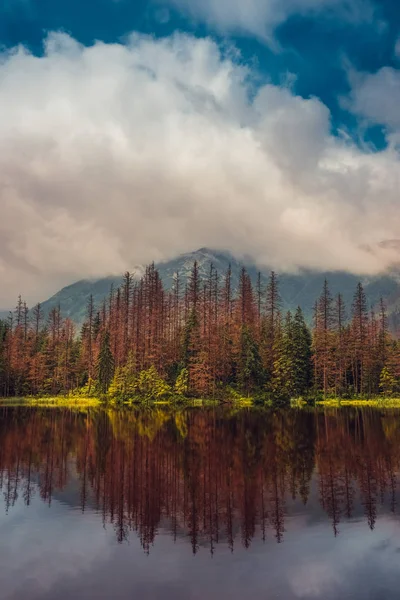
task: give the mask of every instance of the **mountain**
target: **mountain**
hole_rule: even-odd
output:
[[[293,310],[301,306],[307,319],[311,320],[314,302],[320,295],[325,278],[328,279],[331,292],[334,297],[338,292],[342,293],[349,312],[357,283],[361,281],[365,288],[370,307],[376,306],[381,296],[386,300],[391,320],[392,329],[397,328],[400,323],[400,271],[394,271],[374,277],[362,277],[343,272],[330,272],[324,273],[307,270],[303,270],[293,274],[279,274],[279,281],[284,310]],[[100,306],[103,300],[109,294],[112,284],[116,289],[121,283],[122,277],[113,276],[94,280],[83,279],[62,289],[49,299],[42,303],[44,314],[48,314],[54,308],[60,305],[64,317],[69,317],[79,325],[84,321],[88,299],[92,293],[96,306]],[[172,260],[155,265],[166,289],[171,288],[175,274],[179,272],[183,286],[191,272],[194,261],[198,262],[201,277],[205,278],[209,272],[212,263],[220,275],[224,275],[231,264],[233,288],[237,288],[241,269],[243,265],[229,253],[202,248],[194,252],[183,254]],[[244,264],[253,282],[256,282],[259,269],[252,262]],[[144,266],[136,266],[132,271],[136,279],[140,278],[144,271]],[[266,286],[270,269],[264,269],[261,274],[262,285]]]
[[[64,317],[70,317],[75,323],[80,324],[84,321],[88,300],[92,293],[95,305],[99,307],[104,299],[110,292],[111,285],[116,289],[122,282],[122,273],[121,276],[111,276],[95,280],[83,279],[62,289],[49,299],[42,303],[42,308],[45,315],[50,313],[52,309],[60,305]],[[156,264],[165,288],[170,289],[173,283],[174,275],[179,272],[183,286],[192,271],[194,261],[197,260],[201,277],[208,275],[212,263],[220,274],[224,274],[231,262],[232,266],[232,276],[233,286],[237,286],[241,265],[234,257],[229,254],[203,248],[195,252],[181,255],[170,261]],[[134,279],[140,279],[146,267],[139,265],[132,269]]]

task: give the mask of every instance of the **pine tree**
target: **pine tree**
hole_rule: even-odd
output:
[[[177,378],[175,383],[174,390],[175,394],[179,396],[185,396],[187,393],[189,389],[189,373],[187,368],[182,368]]]
[[[258,385],[261,383],[262,377],[262,365],[258,347],[249,327],[245,325],[243,325],[241,333],[240,346],[240,353],[238,369],[238,381],[243,390],[248,394]]]
[[[266,313],[269,320],[270,325],[272,333],[273,334],[277,321],[279,317],[279,312],[281,308],[282,302],[279,290],[279,285],[277,276],[275,272],[271,271],[270,277],[268,282],[266,294]]]
[[[114,373],[114,360],[110,345],[110,339],[109,332],[105,331],[102,337],[99,355],[98,356],[96,368],[98,387],[102,394],[106,394],[112,381]]]
[[[85,349],[87,374],[89,385],[89,395],[91,391],[91,383],[93,379],[94,375],[93,370],[94,363],[93,348],[93,331],[94,309],[94,301],[93,296],[94,295],[90,294],[87,305],[87,317],[86,326],[84,330],[85,335],[84,342]]]
[[[364,290],[362,284],[358,283],[353,302],[352,311],[352,322],[351,326],[352,340],[352,367],[355,392],[361,394],[364,392],[365,384],[365,376],[366,358],[368,350],[366,344],[367,340],[368,320],[367,302]]]
[[[312,349],[311,351],[312,342],[311,335],[305,321],[301,308],[298,306],[293,320],[292,333],[292,341],[290,348],[292,355],[291,359],[292,367],[292,376],[293,382],[291,390],[295,397],[305,395],[310,388],[312,380]]]
[[[382,369],[380,376],[380,381],[379,386],[384,397],[388,397],[393,396],[398,386],[398,382],[387,366]]]
[[[196,311],[192,310],[186,323],[183,332],[183,338],[181,348],[181,363],[182,367],[188,367],[191,360],[198,350],[199,340],[199,330],[200,326],[198,316]]]
[[[316,384],[323,388],[324,398],[330,392],[334,385],[334,355],[333,351],[334,343],[333,326],[334,320],[333,301],[327,280],[325,278],[322,292],[316,305],[313,341],[313,348],[314,352],[313,357],[315,365],[315,374]]]
[[[379,304],[379,359],[383,365],[387,359],[389,342],[388,323],[387,311],[385,303],[383,298],[381,296]]]
[[[347,369],[348,356],[349,352],[348,345],[348,330],[345,325],[346,321],[346,310],[342,295],[339,293],[337,297],[334,316],[335,316],[335,342],[334,347],[335,369],[335,395],[342,396],[346,389]]]
[[[233,310],[232,287],[232,279],[231,266],[230,264],[225,275],[224,285],[221,294],[221,305],[219,313],[218,326],[219,348],[218,359],[218,371],[221,382],[225,385],[232,381],[233,363],[233,335],[234,329]]]
[[[188,310],[197,312],[198,302],[199,304],[200,288],[200,277],[197,260],[193,265],[192,271],[189,279],[187,291],[187,300]]]
[[[261,274],[262,273],[258,272],[257,279],[256,291],[257,305],[257,323],[259,332],[260,334],[261,328],[262,319],[263,299],[263,288],[262,283]]]
[[[293,320],[290,311],[288,311],[283,324],[279,318],[275,331],[274,342],[274,360],[271,387],[276,399],[290,399],[293,391],[293,366],[292,361],[293,357],[292,338],[292,330]]]
[[[129,337],[130,333],[129,328],[129,321],[131,301],[132,293],[133,277],[130,272],[127,271],[124,275],[123,279],[122,290],[123,305],[122,328],[122,360],[126,361],[128,355],[129,349]]]
[[[265,319],[263,319],[261,334],[261,352],[263,359],[263,363],[267,378],[271,380],[274,369],[274,364],[276,359],[275,350],[275,340],[282,302],[279,291],[279,285],[276,273],[272,271],[269,278],[266,291],[266,310]]]
[[[6,321],[0,320],[0,396],[7,396],[7,345],[8,327]]]

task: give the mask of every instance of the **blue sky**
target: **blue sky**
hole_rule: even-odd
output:
[[[0,224],[0,271],[4,284],[0,297],[0,308],[11,305],[23,278],[28,301],[37,301],[77,278],[117,273],[136,264],[169,258],[205,245],[252,256],[257,263],[291,271],[304,267],[322,270],[345,270],[369,275],[384,270],[398,258],[392,246],[380,244],[397,237],[400,225],[398,193],[400,182],[400,5],[394,0],[256,0],[109,0],[3,0],[0,6],[0,113],[0,202],[3,218]]]

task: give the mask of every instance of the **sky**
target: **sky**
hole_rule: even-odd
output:
[[[19,292],[31,305],[78,279],[120,273],[138,264],[173,258],[176,254],[207,246],[251,257],[257,264],[288,272],[299,269],[342,270],[368,275],[380,272],[398,260],[398,251],[385,242],[399,238],[400,224],[400,4],[394,0],[104,0],[0,0],[0,308],[12,307]]]

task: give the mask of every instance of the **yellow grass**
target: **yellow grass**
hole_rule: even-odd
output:
[[[316,404],[321,406],[328,407],[338,407],[338,408],[347,406],[358,407],[366,407],[389,408],[400,408],[400,398],[385,398],[381,398],[367,399],[354,399],[346,400],[336,399],[332,399],[321,401],[316,402]]]
[[[100,406],[105,404],[98,398],[90,398],[74,396],[57,396],[55,397],[35,397],[13,398],[0,398],[0,406],[24,406],[47,407],[59,407],[75,409],[86,409]],[[354,407],[400,408],[400,398],[387,398],[379,397],[370,399],[329,399],[315,402],[317,406],[329,408]],[[182,406],[191,407],[203,407],[217,405],[221,403],[215,400],[193,399],[186,399]],[[236,408],[248,408],[254,406],[253,398],[239,397],[228,403]],[[291,407],[301,409],[307,407],[306,403],[301,399],[291,400]],[[161,406],[174,406],[175,403],[167,400],[150,403],[152,405]]]
[[[56,397],[34,397],[12,398],[0,398],[0,406],[13,406],[20,405],[44,407],[56,407],[87,408],[100,406],[101,402],[98,398],[91,398],[67,396],[58,396]]]

